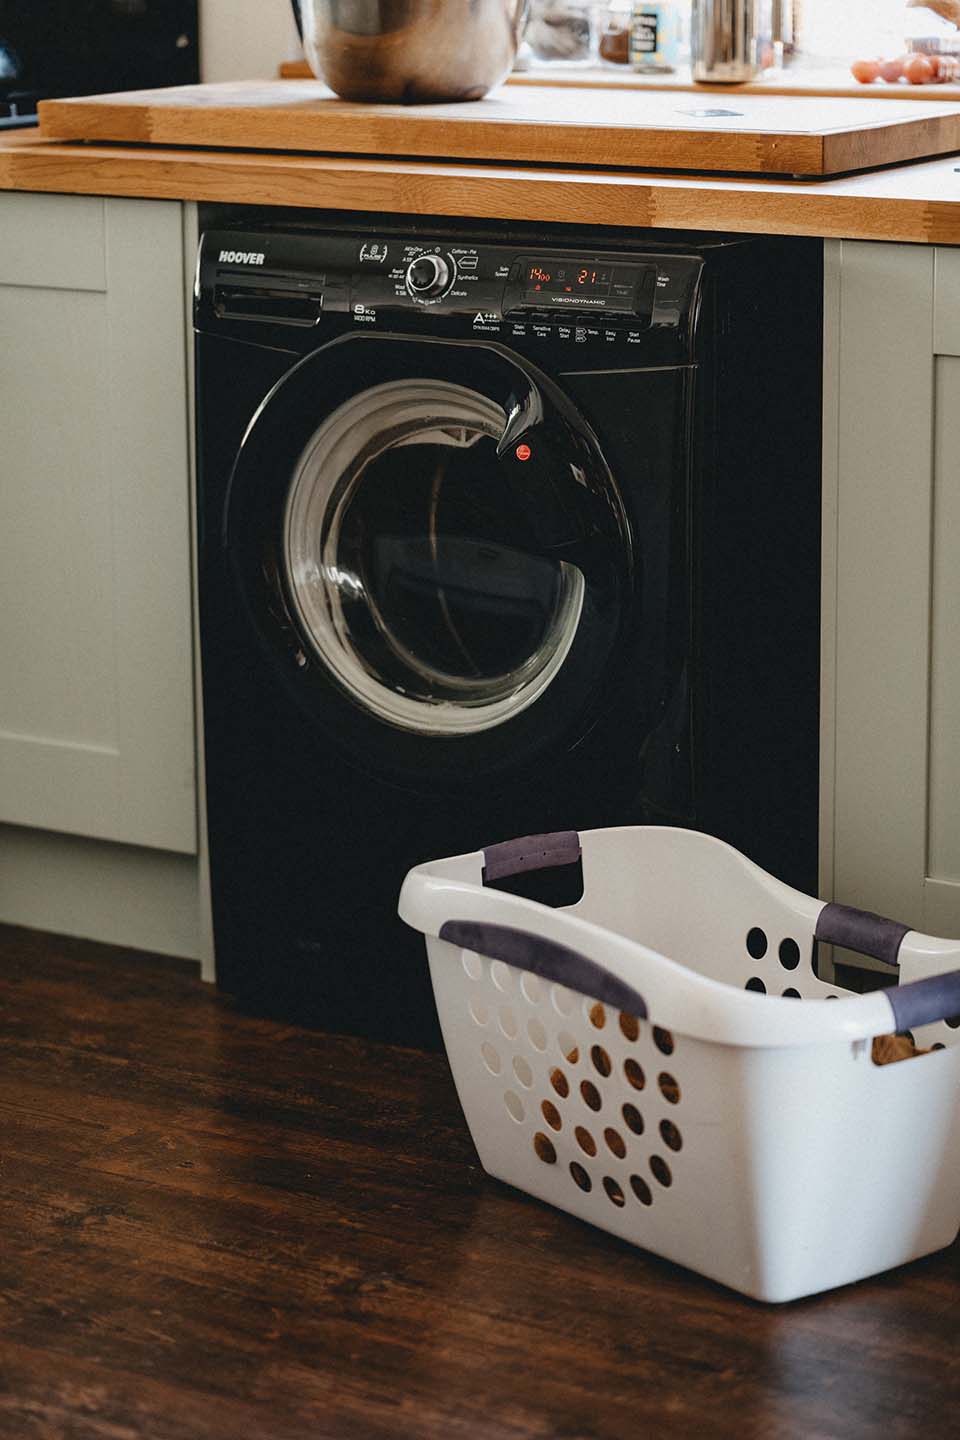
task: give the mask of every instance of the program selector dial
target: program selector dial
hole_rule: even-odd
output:
[[[422,254],[409,264],[406,274],[406,281],[408,289],[415,298],[429,299],[442,295],[451,285],[455,277],[453,262],[444,256],[436,254]]]

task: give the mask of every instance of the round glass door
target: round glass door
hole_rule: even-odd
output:
[[[464,735],[498,726],[528,708],[546,691],[566,660],[580,624],[585,588],[584,574],[574,561],[542,552],[524,483],[524,445],[506,466],[497,451],[509,417],[499,402],[470,388],[441,380],[401,379],[376,386],[346,401],[321,422],[301,455],[289,489],[283,524],[283,571],[288,594],[305,640],[354,702],[389,724],[421,734]]]
[[[324,741],[340,748],[361,766],[405,785],[482,783],[482,777],[512,771],[559,744],[575,744],[603,700],[611,661],[633,609],[634,564],[631,534],[620,494],[587,421],[549,378],[507,351],[483,343],[386,336],[348,337],[313,351],[275,382],[243,438],[224,503],[223,551],[241,602],[283,691]]]

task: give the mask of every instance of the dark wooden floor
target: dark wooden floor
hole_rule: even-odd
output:
[[[486,1179],[476,1163],[444,1061],[243,1018],[178,964],[0,927],[0,1435],[18,1440],[456,1440],[660,1440],[664,1437],[778,1437],[788,1440],[929,1436],[933,1440],[960,1434],[960,1251],[958,1247],[895,1274],[785,1309],[761,1307],[663,1263]]]

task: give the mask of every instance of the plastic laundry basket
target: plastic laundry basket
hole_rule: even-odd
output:
[[[852,1282],[949,1245],[960,1227],[960,976],[960,942],[928,937],[866,913],[813,899],[780,883],[726,844],[699,833],[662,827],[639,827],[533,837],[418,866],[405,878],[399,914],[425,935],[439,1016],[458,1093],[483,1166],[490,1174],[624,1238],[760,1300],[784,1301]],[[899,966],[900,984],[888,990],[846,998],[814,973],[815,941],[841,944]],[[512,873],[572,863],[582,856],[584,892],[576,906],[556,910],[485,885]],[[906,1029],[933,1052],[881,1068],[871,1060],[872,1037]]]

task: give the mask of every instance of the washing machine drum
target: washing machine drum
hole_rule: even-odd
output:
[[[634,566],[628,523],[620,495],[589,425],[550,379],[493,344],[357,336],[325,346],[294,367],[265,401],[244,440],[231,481],[224,534],[226,553],[247,610],[289,696],[324,736],[351,751],[362,765],[416,781],[429,749],[430,774],[482,775],[523,763],[556,742],[575,743],[595,714],[624,623]]]

